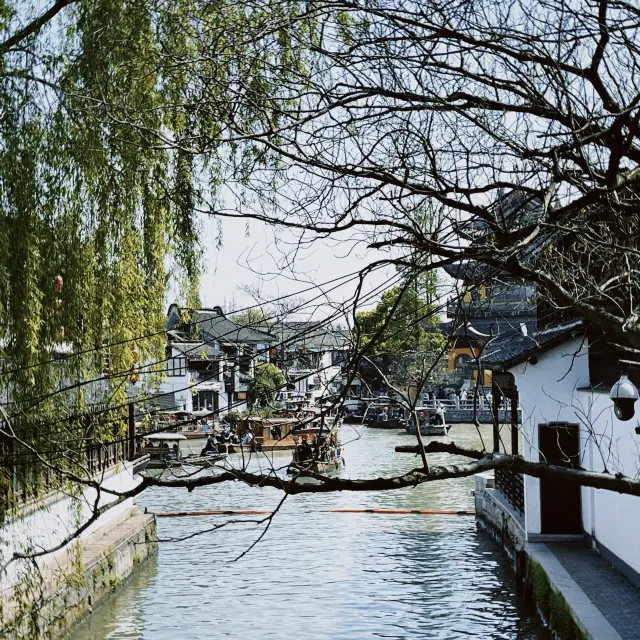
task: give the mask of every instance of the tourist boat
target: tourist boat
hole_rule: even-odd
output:
[[[404,410],[394,401],[389,400],[382,402],[378,401],[370,403],[366,410],[363,422],[368,428],[385,429],[404,429],[406,425],[406,421],[404,418]],[[391,410],[392,414],[386,420],[378,419],[378,414],[386,408]]]
[[[187,439],[182,433],[161,432],[142,435],[143,445],[141,453],[150,457],[146,469],[152,471],[152,475],[157,475],[169,470],[177,471],[187,466],[212,466],[214,462],[218,461],[224,458],[226,454],[216,453],[205,456],[191,455],[184,456],[180,444]]]
[[[254,442],[250,445],[227,443],[217,443],[219,450],[228,453],[248,453],[258,450],[266,452],[275,451],[282,451],[295,449],[295,438],[305,435],[311,437],[321,433],[328,435],[337,429],[338,424],[332,419],[327,419],[320,411],[302,410],[302,415],[294,416],[287,410],[282,410],[275,412],[273,417],[249,416],[239,419],[236,424],[238,437],[242,438],[250,427],[254,437]]]
[[[209,452],[204,455],[189,455],[182,459],[183,466],[205,468],[212,468],[216,466],[216,464],[227,457],[227,453],[222,453],[218,452]]]
[[[186,440],[185,436],[178,433],[161,432],[159,433],[153,433],[142,436],[143,444],[141,454],[150,457],[146,467],[146,471],[160,471],[160,475],[163,471],[170,469],[178,469],[182,467],[182,453],[180,449],[180,445],[182,441]]]
[[[452,425],[448,424],[440,424],[436,425],[426,424],[420,424],[420,434],[424,436],[442,436],[447,435]],[[413,424],[407,423],[405,429],[408,434],[415,435],[415,428]]]
[[[299,463],[294,460],[290,464],[286,472],[291,475],[305,475],[306,472],[319,473],[319,474],[334,470],[337,470],[344,465],[344,460],[340,454],[340,456],[329,461],[312,460]]]
[[[451,428],[451,424],[431,424],[432,417],[436,414],[436,407],[419,407],[414,410],[418,416],[418,421],[420,429],[420,434],[426,436],[446,436]],[[415,435],[415,427],[412,420],[408,420],[405,429],[408,434]]]

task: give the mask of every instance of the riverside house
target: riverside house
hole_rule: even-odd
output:
[[[507,452],[519,453],[530,461],[546,461],[551,464],[636,477],[640,468],[640,408],[636,404],[635,413],[630,420],[618,419],[609,395],[612,387],[620,377],[620,360],[629,356],[608,342],[606,335],[591,329],[581,319],[569,319],[540,329],[531,334],[511,333],[497,339],[488,345],[482,359],[483,365],[493,371],[493,393],[507,398],[522,409],[522,424],[519,431],[514,424],[501,428],[500,438]],[[592,488],[586,488],[562,481],[519,476],[508,471],[498,471],[495,478],[496,488],[492,495],[500,504],[496,506],[511,518],[516,547],[539,542],[571,542],[584,541],[635,584],[640,586],[640,545],[637,538],[640,522],[640,498]],[[637,386],[640,382],[640,368],[629,367],[628,375]]]
[[[156,401],[157,408],[187,411],[210,410],[223,413],[233,410],[242,411],[246,409],[248,383],[253,377],[256,363],[269,361],[269,346],[274,340],[272,335],[263,330],[238,324],[227,317],[219,306],[208,309],[192,310],[189,323],[183,322],[180,309],[177,304],[172,304],[168,309],[167,380],[161,385],[160,394]]]

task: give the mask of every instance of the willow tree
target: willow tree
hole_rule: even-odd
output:
[[[254,6],[204,0],[178,0],[168,3],[157,0],[57,0],[49,8],[29,9],[23,2],[0,1],[0,319],[5,463],[23,455],[21,466],[34,474],[36,451],[62,465],[81,464],[87,430],[85,411],[98,401],[110,408],[100,413],[91,432],[98,442],[118,436],[129,384],[141,377],[146,383],[163,371],[165,298],[169,285],[180,285],[186,298],[197,288],[200,267],[196,207],[204,196],[216,198],[225,165],[232,167],[232,178],[243,180],[266,159],[252,145],[239,143],[223,148],[219,143],[231,122],[249,127],[255,119],[264,119],[279,96],[277,77],[302,63],[289,46],[282,20],[293,12],[296,4],[277,2]],[[38,492],[39,482],[29,482],[29,492]]]

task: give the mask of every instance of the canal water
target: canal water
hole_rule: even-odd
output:
[[[159,555],[140,569],[130,581],[73,634],[73,640],[277,639],[281,640],[440,639],[503,639],[532,640],[546,637],[516,595],[514,577],[496,544],[477,526],[473,516],[397,515],[362,513],[328,513],[328,509],[363,508],[473,510],[472,479],[459,479],[391,492],[306,495],[288,497],[264,538],[245,556],[236,560],[258,537],[263,527],[248,521],[256,517],[236,517],[237,524],[215,529],[231,517],[215,516],[158,519]],[[344,426],[340,429],[340,439],[345,445],[346,466],[339,473],[344,477],[375,477],[401,473],[418,465],[416,457],[394,453],[395,445],[415,442],[405,433]],[[235,483],[203,488],[194,491],[157,489],[144,494],[138,502],[150,511],[274,509],[283,494],[271,488],[256,489]],[[455,425],[450,435],[458,444],[477,445],[479,436],[471,425]],[[286,465],[291,453],[282,454],[250,461],[253,470]],[[432,463],[451,461],[452,457],[431,455]],[[486,443],[490,430],[482,430]],[[191,443],[195,451],[202,444]]]

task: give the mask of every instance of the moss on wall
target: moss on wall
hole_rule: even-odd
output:
[[[561,640],[587,640],[587,638],[573,619],[570,608],[561,593],[553,588],[546,573],[539,563],[529,557],[528,576],[530,584],[530,592],[544,621]]]

